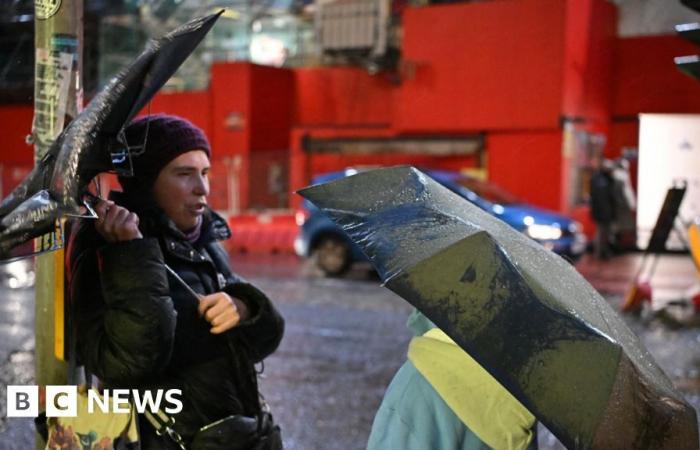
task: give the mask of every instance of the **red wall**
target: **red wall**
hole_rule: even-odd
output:
[[[29,174],[32,169],[32,164],[24,164],[22,165],[0,165],[0,198],[4,197],[8,194]]]
[[[606,147],[605,156],[608,158],[616,158],[621,156],[624,147],[638,148],[639,128],[639,123],[636,118],[632,120],[614,121],[611,125],[609,139],[608,143]]]
[[[395,87],[381,76],[373,76],[360,69],[348,67],[325,67],[323,68],[302,68],[294,71],[296,91],[294,117],[294,121],[297,126],[319,126],[358,127],[372,125],[379,127],[386,127],[391,125],[393,118]]]
[[[623,38],[618,40],[616,55],[616,74],[614,79],[612,112],[614,116],[636,116],[639,112],[652,113],[668,112],[677,113],[700,113],[700,83],[679,71],[675,66],[673,57],[679,56],[697,54],[700,50],[695,46],[674,35],[649,37]]]
[[[561,109],[565,15],[566,2],[559,0],[508,0],[510,1],[464,3],[408,9],[403,16],[404,35],[402,51],[408,67],[414,66],[416,71],[401,83],[396,110],[396,126],[400,131],[429,132],[553,128],[557,128]]]
[[[292,207],[298,206],[301,202],[301,198],[293,193],[308,185],[312,176],[318,174],[318,167],[314,168],[314,161],[320,157],[316,155],[312,157],[305,153],[302,145],[305,136],[320,138],[349,137],[361,137],[365,136],[380,137],[391,137],[395,135],[394,131],[388,128],[307,128],[300,127],[292,129],[290,140],[290,174],[289,181],[290,203]]]
[[[487,136],[488,172],[491,181],[531,203],[555,210],[564,209],[563,199],[562,170],[563,163],[562,154],[562,132],[558,130],[551,131],[535,131],[492,133]]]
[[[697,47],[675,35],[648,37],[622,38],[617,40],[615,59],[615,75],[613,81],[612,112],[613,118],[605,153],[608,158],[620,157],[623,147],[638,148],[639,123],[638,113],[700,113],[700,83],[679,71],[674,64],[673,57],[696,54],[700,51]],[[636,163],[632,163],[631,170],[634,185],[636,185]]]
[[[292,125],[294,81],[293,71],[288,70],[254,65],[250,65],[251,73],[251,139],[250,146],[252,151],[289,149],[289,131]],[[230,88],[237,85],[231,84],[226,92],[236,92]]]
[[[252,107],[251,96],[251,75],[250,64],[231,64],[217,63],[212,66],[210,87],[212,102],[211,117],[213,129],[210,138],[219,156],[230,156],[246,153],[250,146],[251,136],[251,111]]]
[[[256,151],[287,149],[289,145],[289,130],[292,125],[292,116],[294,81],[292,72],[288,70],[260,66],[247,63],[217,63],[212,66],[212,74],[210,90],[211,108],[212,137],[221,156],[229,156]]]
[[[3,137],[2,140],[2,149],[0,152],[0,165],[6,166],[19,165],[33,166],[33,154],[34,150],[32,146],[26,144],[26,136],[31,133],[31,129],[33,114],[33,107],[22,105],[9,105],[7,106],[0,106],[0,123]]]
[[[562,156],[561,117],[565,116],[580,123],[579,127],[606,132],[610,114],[616,23],[616,8],[604,0],[513,0],[494,2],[465,3],[408,9],[404,16],[403,52],[406,65],[395,108],[395,128],[400,132],[451,132],[483,130],[487,136],[488,173],[491,180],[532,203],[557,210],[568,209],[566,191],[569,182],[568,163]]]
[[[279,202],[269,191],[269,175],[272,165],[281,165],[283,172],[287,172],[289,156],[289,134],[292,124],[292,111],[294,87],[294,79],[291,71],[287,70],[260,66],[248,63],[218,63],[213,65],[210,90],[212,101],[211,111],[213,132],[211,136],[217,157],[238,158],[237,184],[241,210],[251,207],[278,206]]]
[[[312,175],[341,170],[347,167],[352,166],[358,167],[365,166],[382,166],[413,165],[418,167],[427,168],[459,171],[468,168],[473,168],[477,166],[477,158],[464,156],[439,157],[424,155],[390,154],[382,154],[380,155],[354,155],[350,156],[332,155],[324,155],[316,156],[313,160],[310,167]]]
[[[160,93],[155,96],[150,103],[150,105],[143,109],[139,114],[158,113],[166,113],[176,115],[185,118],[202,129],[209,137],[212,130],[210,118],[210,96],[208,91],[192,91],[181,93]]]
[[[564,68],[563,79],[564,85],[562,101],[562,114],[568,118],[603,124],[609,120],[611,100],[616,39],[617,12],[613,4],[600,0],[567,0],[565,21],[566,25]]]
[[[284,164],[284,153],[290,149],[289,186],[299,189],[310,175],[355,164],[427,163],[426,158],[401,156],[359,157],[315,156],[312,160],[300,152],[300,137],[305,133],[327,137],[362,136],[439,135],[485,131],[490,179],[529,201],[555,209],[566,209],[565,192],[568,181],[567,162],[562,156],[561,115],[577,120],[576,127],[610,133],[606,155],[617,156],[623,146],[637,146],[637,113],[644,112],[700,113],[700,84],[679,72],[673,64],[673,56],[697,53],[699,49],[675,36],[615,39],[615,6],[604,0],[505,0],[407,8],[403,21],[403,48],[402,83],[397,85],[380,75],[373,76],[360,69],[344,67],[305,68],[292,71],[262,67],[244,63],[214,63],[209,91],[157,95],[150,107],[151,112],[164,111],[184,116],[203,128],[211,139],[215,158],[234,168],[239,157],[238,184],[243,207],[269,203],[267,188],[270,164]],[[23,142],[30,129],[32,110],[29,106],[0,107],[0,122],[6,134],[0,164],[4,165],[3,186],[10,167],[30,166],[33,150]],[[474,165],[468,158],[428,161],[442,167],[462,168]],[[217,191],[227,190],[229,185],[223,181],[215,186]]]
[[[274,191],[282,187],[286,192],[289,163],[289,139],[292,122],[294,91],[294,76],[291,70],[253,65],[249,65],[251,72],[251,107],[249,169],[249,193],[246,208],[278,208],[285,207],[287,202],[280,201],[280,193]]]
[[[366,127],[362,128],[295,128],[292,133],[291,148],[290,183],[289,192],[293,193],[309,184],[314,176],[324,173],[341,170],[353,166],[382,166],[411,165],[428,168],[460,171],[464,169],[478,167],[478,161],[475,156],[461,156],[439,157],[425,155],[407,154],[351,155],[325,154],[316,154],[312,156],[304,152],[302,145],[305,137],[316,138],[389,138],[400,137],[394,130],[387,128]],[[294,194],[290,199],[290,207],[297,207],[301,202],[301,198]]]

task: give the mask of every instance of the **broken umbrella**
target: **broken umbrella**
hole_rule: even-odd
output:
[[[451,337],[533,413],[569,449],[695,449],[699,446],[696,413],[684,400],[641,343],[606,302],[570,264],[532,240],[443,187],[415,168],[400,167],[370,171],[299,191],[339,225],[369,258],[387,287],[415,306]]]

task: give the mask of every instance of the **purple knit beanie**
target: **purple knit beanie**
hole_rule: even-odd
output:
[[[119,176],[119,180],[125,192],[131,191],[136,192],[151,188],[160,172],[168,163],[182,154],[194,150],[202,150],[211,158],[210,145],[203,131],[186,119],[172,115],[154,114],[136,119],[124,129],[127,143],[132,150],[133,177]]]

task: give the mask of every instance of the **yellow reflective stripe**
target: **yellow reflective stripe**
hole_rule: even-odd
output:
[[[524,450],[533,438],[532,428],[535,423],[535,417],[507,390],[469,355],[460,348],[441,330],[433,328],[422,336],[413,338],[409,346],[408,358],[432,386],[460,420],[489,447],[498,450]]]
[[[64,306],[65,302],[64,297],[64,257],[65,253],[63,248],[54,252],[54,354],[58,360],[65,360],[65,313]]]

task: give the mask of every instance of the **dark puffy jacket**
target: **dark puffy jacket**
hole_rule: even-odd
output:
[[[164,214],[155,208],[140,210],[127,207],[138,212],[144,239],[108,244],[97,233],[92,222],[83,220],[72,233],[68,252],[69,288],[75,319],[79,360],[108,387],[182,389],[183,411],[175,416],[175,429],[188,441],[202,426],[233,414],[253,415],[258,407],[254,365],[276,349],[283,335],[284,321],[264,293],[231,272],[226,253],[216,241],[230,237],[230,232],[224,220],[212,211],[205,213],[200,238],[193,246]],[[203,295],[223,291],[242,300],[249,309],[250,318],[233,329],[219,335],[210,334],[210,324],[197,314],[198,300],[165,270],[165,262],[195,291]],[[148,441],[155,438],[143,419],[141,429],[145,449],[164,447]]]

